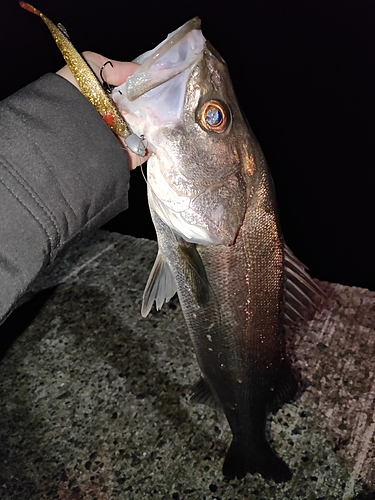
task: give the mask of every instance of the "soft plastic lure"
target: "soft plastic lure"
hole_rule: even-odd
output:
[[[142,139],[133,133],[123,117],[118,110],[97,77],[83,57],[75,48],[69,39],[65,30],[60,24],[56,25],[48,18],[36,8],[26,2],[20,1],[19,3],[22,8],[39,16],[45,22],[72,73],[76,80],[82,93],[94,106],[101,115],[106,123],[114,133],[123,138],[127,146],[131,151],[140,156],[145,156],[146,149]]]

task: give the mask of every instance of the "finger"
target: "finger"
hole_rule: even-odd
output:
[[[113,61],[101,55],[91,52],[84,52],[83,54],[87,62],[96,75],[101,81],[100,72],[103,67],[102,76],[108,84],[116,86],[120,85],[125,82],[128,77],[133,74],[138,67],[138,65],[134,63],[128,62]],[[77,82],[68,66],[65,66],[56,72],[56,73],[65,78],[78,88],[79,87]],[[106,64],[109,60],[113,66]]]
[[[118,86],[125,82],[128,76],[132,75],[139,66],[135,63],[129,62],[124,62],[112,60],[94,52],[87,51],[82,53],[86,60],[90,65],[98,77],[100,77],[100,71],[103,67],[102,75],[107,84]],[[109,61],[113,64],[104,64]]]
[[[117,86],[125,82],[128,76],[132,75],[139,65],[129,62],[113,61],[99,54],[90,51],[86,51],[82,54],[87,62],[100,80],[100,72],[103,67],[102,76],[108,84]],[[136,168],[146,161],[150,155],[149,153],[142,157],[137,155],[129,150],[122,138],[118,137],[129,157],[129,168],[132,170]],[[67,65],[65,66],[56,73],[62,76],[74,85],[79,88],[78,84]],[[110,60],[113,66],[106,63]]]

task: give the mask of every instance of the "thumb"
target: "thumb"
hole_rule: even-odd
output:
[[[137,63],[116,61],[96,53],[87,51],[82,54],[93,70],[99,79],[101,79],[100,72],[102,69],[102,77],[106,83],[116,86],[120,85],[125,82],[128,77],[133,74],[138,67]],[[109,62],[112,64],[105,64]]]

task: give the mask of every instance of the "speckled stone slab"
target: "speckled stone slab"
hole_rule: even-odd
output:
[[[59,500],[166,499],[180,500],[291,499],[375,499],[375,293],[361,289],[322,283],[329,297],[329,307],[317,314],[314,320],[294,329],[295,356],[302,374],[303,388],[298,400],[286,405],[269,419],[269,431],[273,446],[295,473],[288,484],[277,485],[256,475],[229,482],[222,478],[221,467],[231,436],[224,416],[204,406],[188,403],[188,392],[199,371],[176,297],[160,312],[153,311],[146,320],[140,314],[142,292],[157,251],[157,243],[99,231],[90,239],[73,248],[49,278],[38,283],[39,289],[59,284],[28,327],[14,343],[0,363],[0,499],[19,500],[55,499]]]

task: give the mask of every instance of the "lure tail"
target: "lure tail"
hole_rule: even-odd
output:
[[[21,7],[30,12],[31,12],[40,16],[42,16],[41,12],[37,9],[31,5],[26,2],[22,1],[20,1],[19,4]]]
[[[88,64],[84,60],[82,56],[76,50],[70,41],[67,35],[59,25],[55,25],[52,21],[39,10],[30,4],[23,1],[19,1],[19,5],[24,9],[36,15],[42,19],[47,26],[50,31],[64,58],[69,66],[70,68],[70,59],[74,56],[82,59],[82,62],[86,65],[88,70],[92,72],[92,71]]]

